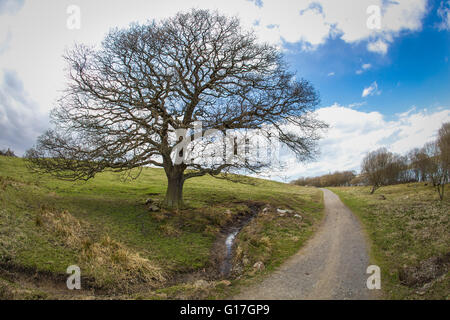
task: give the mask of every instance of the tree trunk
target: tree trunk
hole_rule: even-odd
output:
[[[441,202],[444,198],[444,195],[445,183],[441,184],[443,185],[438,186],[438,192]]]
[[[164,206],[171,208],[180,208],[183,204],[183,200],[182,195],[184,182],[183,171],[174,169],[172,169],[167,175],[168,181],[168,185],[164,202]]]

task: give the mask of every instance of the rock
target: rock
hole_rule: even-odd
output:
[[[280,217],[284,217],[285,215],[286,214],[283,213],[279,214]]]
[[[150,212],[155,212],[160,211],[160,209],[157,205],[153,204],[149,206],[148,209]]]
[[[153,199],[149,198],[145,201],[145,205],[149,205],[153,203],[155,201]]]
[[[293,212],[292,210],[286,209],[284,210],[279,208],[278,207],[277,212],[281,214],[285,214],[287,213],[289,214]]]
[[[294,217],[299,219],[302,220],[303,218],[301,215],[297,214],[295,214]]]
[[[218,281],[218,285],[229,286],[231,285],[231,282],[227,280],[223,280],[219,282]]]
[[[256,262],[253,266],[254,270],[259,271],[261,271],[265,269],[264,263],[260,261]]]
[[[262,213],[264,213],[264,214],[269,212],[270,211],[270,207],[267,206],[263,208]]]
[[[193,285],[195,288],[200,289],[204,289],[209,287],[210,285],[208,281],[200,279],[200,280],[195,281]]]

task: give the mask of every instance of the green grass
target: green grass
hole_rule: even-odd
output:
[[[382,273],[382,286],[385,297],[392,299],[449,299],[449,273],[443,279],[439,279],[432,283],[430,288],[423,289],[404,285],[400,282],[399,271],[406,266],[415,266],[427,259],[449,253],[450,243],[449,223],[450,217],[450,203],[448,195],[444,201],[439,201],[438,196],[433,187],[422,183],[407,184],[390,186],[381,188],[370,196],[370,187],[351,187],[329,188],[339,195],[341,199],[360,219],[363,224],[371,244],[371,262],[380,266]]]
[[[80,265],[86,277],[94,277],[99,273],[89,271],[89,262],[80,255],[82,249],[67,244],[67,238],[49,231],[47,227],[40,225],[40,214],[45,211],[56,212],[68,211],[73,218],[83,224],[83,241],[101,243],[102,237],[107,236],[160,268],[169,279],[175,274],[198,271],[211,265],[211,251],[219,230],[232,221],[234,216],[248,210],[248,201],[264,202],[276,207],[288,207],[301,212],[307,222],[300,229],[275,221],[263,221],[257,235],[270,237],[272,254],[265,262],[271,269],[297,250],[304,240],[310,236],[316,223],[320,220],[323,208],[320,190],[289,185],[261,179],[249,179],[251,184],[236,183],[207,176],[187,180],[184,190],[185,209],[173,212],[165,211],[150,214],[143,202],[149,197],[158,202],[162,202],[167,184],[163,169],[145,168],[137,180],[125,180],[123,175],[107,172],[100,174],[87,182],[70,182],[58,180],[48,175],[38,175],[28,170],[23,159],[0,157],[0,261],[32,270],[64,275],[67,266],[74,264]],[[260,253],[254,251],[255,260]],[[104,266],[106,275],[109,266]]]

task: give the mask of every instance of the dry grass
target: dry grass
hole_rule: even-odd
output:
[[[84,268],[90,276],[94,277],[97,286],[120,290],[124,289],[128,291],[133,285],[144,284],[155,286],[165,280],[164,274],[160,268],[147,259],[142,257],[119,242],[112,239],[106,235],[100,237],[99,241],[94,241],[85,230],[89,227],[86,223],[79,220],[66,211],[57,211],[43,207],[36,219],[36,224],[48,232],[50,232],[72,249],[79,250],[82,267],[82,273]]]
[[[384,187],[377,191],[374,195],[370,195],[369,188],[365,187],[332,188],[341,198],[362,220],[372,244],[372,260],[381,267],[384,279],[384,287],[388,297],[398,299],[449,298],[449,289],[443,290],[444,284],[449,282],[448,274],[423,290],[413,286],[407,286],[399,280],[402,270],[411,270],[421,265],[428,260],[432,261],[448,254],[450,249],[450,200],[448,196],[444,201],[439,201],[438,196],[433,187],[422,183],[407,184]]]

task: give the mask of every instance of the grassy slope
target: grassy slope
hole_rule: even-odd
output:
[[[104,173],[85,183],[76,183],[57,180],[49,176],[39,176],[28,171],[23,160],[14,158],[0,157],[0,261],[34,270],[63,275],[68,265],[78,264],[83,268],[86,261],[80,260],[80,249],[75,246],[68,246],[65,238],[54,234],[41,226],[40,217],[44,211],[59,212],[66,210],[83,225],[83,231],[91,241],[102,243],[102,237],[108,236],[161,268],[168,278],[180,272],[190,272],[207,267],[210,262],[211,249],[220,229],[232,220],[234,215],[248,211],[245,201],[261,201],[277,206],[286,207],[303,212],[305,221],[300,228],[287,217],[284,222],[267,224],[256,236],[268,236],[273,254],[263,256],[249,252],[250,260],[263,259],[269,270],[296,251],[310,234],[322,215],[321,191],[257,179],[250,179],[253,185],[237,183],[206,177],[188,180],[185,185],[184,198],[188,208],[179,212],[149,213],[143,203],[149,197],[157,201],[162,200],[166,186],[166,177],[161,169],[145,168],[138,179],[126,182],[120,174]],[[96,278],[96,272],[84,271],[83,275]]]
[[[449,299],[449,273],[443,280],[434,282],[431,288],[421,292],[418,288],[408,287],[400,283],[398,270],[405,266],[414,266],[428,258],[448,253],[450,246],[449,222],[450,218],[450,201],[448,196],[443,202],[438,200],[438,195],[431,186],[426,186],[422,183],[417,183],[384,187],[378,190],[374,195],[370,195],[370,187],[351,187],[329,188],[339,195],[341,199],[361,220],[370,239],[371,245],[371,262],[380,266],[382,273],[382,285],[386,298],[399,299]]]

